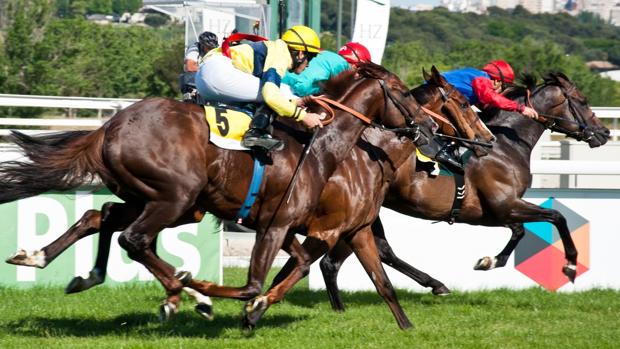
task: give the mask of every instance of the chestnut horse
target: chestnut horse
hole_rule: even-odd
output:
[[[314,213],[305,224],[305,231],[297,231],[308,236],[302,244],[308,256],[293,255],[274,280],[272,286],[265,295],[248,303],[245,310],[244,321],[247,326],[253,327],[270,305],[282,300],[285,294],[293,285],[307,274],[312,263],[340,242],[345,244],[356,253],[379,293],[386,300],[400,328],[409,328],[411,324],[399,304],[396,295],[382,266],[375,245],[370,224],[376,220],[385,194],[396,170],[415,152],[415,144],[409,141],[398,140],[376,129],[367,129],[359,140],[350,157],[345,160],[330,179],[324,188],[319,203]],[[427,97],[425,107],[433,113],[440,113],[448,117],[437,115],[439,123],[450,122],[449,127],[441,128],[460,134],[468,134],[470,138],[488,142],[494,139],[493,134],[487,129],[467,103],[467,99],[445,80],[433,66],[431,77],[427,75],[428,83],[421,87],[426,91]],[[200,283],[192,282],[188,286],[200,291]]]
[[[500,112],[489,118],[487,124],[498,138],[489,155],[483,158],[471,158],[465,168],[466,195],[457,222],[487,226],[506,226],[512,230],[512,236],[505,248],[495,258],[485,257],[477,262],[475,269],[486,270],[504,266],[508,258],[524,235],[524,222],[548,222],[556,225],[564,246],[567,263],[561,270],[573,283],[576,275],[577,253],[564,217],[559,211],[538,206],[521,199],[531,184],[530,163],[531,152],[544,130],[549,129],[588,143],[591,148],[602,146],[608,141],[609,132],[591,110],[585,97],[564,74],[550,74],[540,86],[536,87],[534,78],[526,79],[532,91],[531,104],[540,114],[539,121],[530,120],[516,113]],[[430,177],[425,171],[416,171],[416,160],[412,156],[397,171],[383,205],[398,212],[414,217],[432,220],[445,220],[449,218],[455,187],[453,179],[447,176]],[[386,240],[382,225],[379,219],[373,223],[372,228],[382,261],[412,278],[423,286],[435,288],[439,281],[416,269],[397,257]],[[336,310],[345,310],[338,291],[337,280],[338,269],[351,253],[345,243],[340,243],[320,263],[332,307]],[[513,91],[509,97],[526,104],[526,91],[522,89]]]
[[[224,219],[233,219],[243,204],[252,174],[252,156],[247,152],[223,150],[209,143],[209,129],[204,119],[203,109],[198,105],[157,98],[141,101],[118,113],[99,129],[91,132],[72,131],[50,136],[30,137],[15,132],[14,139],[29,158],[29,162],[6,162],[0,164],[0,204],[52,190],[68,190],[84,183],[86,179],[99,176],[107,187],[125,203],[104,205],[103,212],[89,211],[69,230],[68,241],[57,240],[45,249],[31,253],[21,251],[8,262],[43,267],[73,242],[98,231],[110,236],[114,231],[123,230],[118,243],[127,251],[130,258],[141,263],[160,281],[168,295],[159,310],[167,314],[177,310],[183,285],[175,276],[174,267],[159,258],[152,247],[157,235],[163,228],[200,220],[206,210]],[[214,283],[202,283],[200,289],[205,295],[247,300],[259,295],[267,273],[279,249],[294,251],[297,246],[287,237],[290,229],[304,223],[317,204],[323,188],[340,163],[346,158],[368,124],[343,111],[337,111],[333,122],[321,130],[298,174],[296,190],[291,193],[290,202],[281,206],[304,146],[311,137],[292,121],[281,121],[282,126],[275,131],[275,135],[286,142],[288,150],[271,154],[274,166],[266,166],[262,187],[246,221],[257,230],[256,244],[253,249],[247,283],[239,288],[220,286]],[[374,64],[362,64],[356,72],[348,71],[327,83],[329,95],[387,128],[397,128],[389,135],[402,134],[426,142],[435,124],[426,114],[420,112],[417,104],[397,77]],[[310,106],[310,110],[321,111],[319,106]]]

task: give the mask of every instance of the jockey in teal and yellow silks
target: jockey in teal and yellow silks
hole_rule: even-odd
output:
[[[367,48],[361,44],[356,42],[350,42],[339,49],[337,54],[330,51],[321,51],[315,58],[311,60],[306,69],[302,73],[287,72],[283,80],[283,82],[289,86],[294,94],[301,97],[319,93],[320,89],[320,83],[325,81],[337,75],[361,62],[367,62],[371,61],[371,57]]]

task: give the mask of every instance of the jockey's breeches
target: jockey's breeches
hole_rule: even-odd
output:
[[[260,91],[260,79],[253,75],[240,70],[234,67],[230,58],[220,55],[216,55],[207,58],[200,66],[196,76],[196,86],[199,93],[205,100],[220,102],[262,102],[263,100]],[[294,97],[290,91],[290,87],[281,83],[280,88],[284,95],[290,98]]]

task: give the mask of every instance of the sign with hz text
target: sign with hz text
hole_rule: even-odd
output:
[[[74,244],[43,269],[9,264],[2,262],[20,248],[27,251],[38,250],[56,239],[81,218],[84,212],[91,209],[99,210],[105,202],[121,201],[106,190],[93,191],[80,191],[65,193],[50,193],[0,205],[0,256],[3,260],[0,264],[0,286],[14,286],[25,287],[39,285],[65,285],[75,276],[80,275],[86,277],[93,266],[97,253],[98,234],[86,237]],[[159,234],[157,245],[157,254],[164,260],[179,269],[191,271],[195,278],[221,283],[221,245],[220,241],[221,225],[218,219],[211,215],[206,215],[201,223],[185,225],[165,230]],[[120,232],[115,232],[112,240],[105,284],[112,285],[125,282],[145,281],[155,279],[142,265],[129,259],[126,253],[116,242]]]

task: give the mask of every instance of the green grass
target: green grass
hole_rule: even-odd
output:
[[[80,294],[64,295],[61,287],[41,287],[25,290],[0,287],[0,348],[234,348],[517,348],[620,348],[620,291],[598,290],[571,294],[551,293],[538,289],[515,291],[458,292],[446,297],[436,297],[426,293],[398,292],[399,299],[416,328],[406,331],[399,330],[388,308],[375,292],[348,293],[343,296],[348,311],[341,313],[332,312],[324,292],[309,291],[305,282],[288,294],[285,301],[270,308],[253,333],[248,334],[238,328],[242,303],[238,301],[215,299],[216,320],[207,323],[194,313],[190,302],[184,302],[179,314],[170,323],[160,324],[157,317],[158,306],[163,297],[162,287],[155,283],[114,288],[101,286]],[[245,269],[225,269],[225,283],[232,285],[242,285],[245,278]]]

